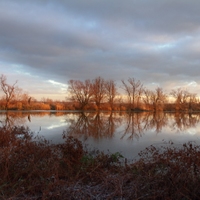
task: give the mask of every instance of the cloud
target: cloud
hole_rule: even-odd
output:
[[[98,76],[102,76],[103,78],[116,80],[120,84],[121,79],[127,79],[130,77],[135,77],[145,83],[148,87],[152,87],[153,82],[168,88],[168,85],[178,85],[186,81],[191,82],[196,82],[198,87],[200,75],[199,67],[200,61],[199,57],[200,11],[200,2],[196,0],[189,1],[185,0],[179,1],[165,0],[161,1],[157,0],[124,1],[118,0],[112,0],[108,1],[102,0],[95,1],[91,0],[80,1],[46,0],[42,1],[38,0],[33,1],[27,0],[11,1],[1,0],[0,5],[0,56],[2,72],[6,75],[13,77],[11,69],[19,73],[15,73],[16,79],[21,79],[26,73],[27,79],[22,79],[28,81],[30,77],[37,77],[38,83],[42,83],[44,90],[52,94],[47,88],[51,88],[57,82],[61,84],[67,84],[69,79],[80,79],[78,80],[92,79]],[[36,84],[30,89],[35,91],[40,84]],[[56,87],[52,91],[56,93]],[[48,80],[55,81],[50,83]]]

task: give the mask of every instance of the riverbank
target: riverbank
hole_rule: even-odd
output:
[[[199,190],[200,178],[200,147],[190,143],[182,145],[184,146],[178,149],[172,146],[156,148],[152,145],[139,154],[140,158],[137,162],[129,163],[117,152],[113,154],[105,154],[101,152],[84,150],[83,144],[78,140],[72,137],[66,137],[64,144],[53,145],[41,138],[37,142],[33,140],[31,132],[28,128],[20,127],[13,127],[6,131],[3,127],[0,130],[0,199],[10,199],[14,200],[29,199],[59,199],[155,199],[198,199],[200,194]]]

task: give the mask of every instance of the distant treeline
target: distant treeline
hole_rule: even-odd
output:
[[[98,77],[92,80],[88,79],[84,81],[76,80],[72,80],[68,81],[68,87],[65,101],[56,101],[49,98],[43,98],[39,101],[32,97],[16,86],[17,80],[13,85],[9,85],[5,75],[1,75],[0,82],[1,89],[4,94],[0,100],[0,109],[3,110],[70,110],[92,110],[121,111],[166,111],[187,112],[200,111],[200,101],[196,94],[180,88],[174,89],[169,93],[164,92],[163,88],[158,87],[154,90],[147,89],[140,81],[133,78],[129,78],[121,81],[121,86],[117,87],[115,80],[106,80],[101,77]]]

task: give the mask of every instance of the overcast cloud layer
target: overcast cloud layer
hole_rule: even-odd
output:
[[[147,87],[152,89],[158,86],[163,87],[167,92],[176,87],[188,88],[190,92],[199,93],[200,89],[200,0],[106,0],[64,0],[33,0],[0,0],[0,73],[6,75],[10,84],[18,79],[18,86],[33,95],[39,94],[39,97],[47,96],[51,98],[63,99],[66,95],[67,82],[71,79],[85,80],[86,79],[93,79],[98,76],[108,79],[114,79],[119,85],[122,79],[127,80],[130,76],[139,79]]]

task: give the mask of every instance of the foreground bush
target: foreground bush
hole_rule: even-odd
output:
[[[64,144],[53,145],[44,140],[37,142],[32,139],[29,129],[22,127],[13,127],[11,130],[7,131],[1,127],[0,132],[0,199],[10,199],[14,200],[27,199],[50,199],[54,200],[58,199],[198,199],[200,194],[199,190],[200,180],[200,176],[199,172],[200,168],[200,147],[192,144],[184,144],[182,148],[168,147],[163,147],[159,149],[151,146],[140,153],[140,159],[136,162],[127,164],[122,157],[120,153],[110,154],[106,154],[99,152],[87,152],[80,141],[72,137],[67,137]]]

